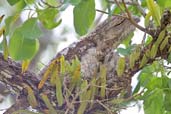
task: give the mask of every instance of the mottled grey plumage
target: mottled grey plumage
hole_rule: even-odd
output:
[[[120,44],[125,37],[126,39],[127,35],[128,35],[135,30],[135,28],[127,18],[120,16],[113,16],[105,21],[97,27],[96,28],[94,31],[87,36],[83,38],[78,42],[76,42],[72,44],[67,48],[63,49],[60,53],[58,53],[54,59],[60,57],[58,56],[64,55],[65,59],[69,61],[70,61],[77,56],[81,62],[81,69],[82,75],[84,79],[89,79],[96,73],[98,69],[100,64],[104,61],[106,55],[114,49],[117,48],[118,44]],[[139,20],[138,18],[134,18],[134,19],[137,23]]]

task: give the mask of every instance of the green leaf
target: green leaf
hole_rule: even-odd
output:
[[[134,5],[129,5],[128,9],[132,14],[137,16],[141,16],[139,9]]]
[[[52,72],[49,72],[50,79],[50,83],[52,86],[56,86],[56,77],[59,76],[59,65],[58,64],[54,64],[52,67],[52,69],[48,69]]]
[[[25,21],[21,27],[17,28],[15,32],[19,32],[21,35],[22,36],[24,37],[22,38],[33,39],[39,38],[42,33],[40,29],[37,24],[37,19],[35,18],[31,18],[29,19],[26,21]]]
[[[171,111],[166,111],[165,114],[171,114]]]
[[[137,93],[138,93],[138,92],[140,89],[141,85],[140,84],[140,80],[135,87],[135,88],[132,93],[133,95]]]
[[[133,48],[130,46],[131,42],[132,37],[133,39],[134,33],[133,32],[129,34],[122,42],[122,45],[123,43],[126,47],[127,48]]]
[[[170,63],[171,63],[171,53],[169,53],[167,61]]]
[[[78,58],[76,56],[71,62],[70,68],[70,72],[73,72],[71,73],[75,72],[75,68],[76,70],[79,65],[80,67],[80,62]]]
[[[149,90],[154,90],[156,88],[164,88],[168,87],[168,78],[164,77],[164,74],[163,77],[157,77],[159,72],[160,73],[162,72],[161,68],[162,69],[157,60],[156,62],[155,62],[153,62],[153,64],[146,67],[142,69],[142,70],[139,76],[140,85],[144,87]]]
[[[55,73],[54,70],[57,69],[58,66],[56,63],[57,62],[59,62],[55,60],[57,59],[53,60],[52,60],[49,66],[48,65],[44,73],[43,74],[41,79],[38,85],[38,89],[41,89],[44,85],[50,75],[51,75],[50,83],[53,85],[55,84],[55,81],[53,81],[52,83],[53,78],[54,80],[57,79],[53,76],[55,76],[54,73]],[[55,70],[57,71],[59,70]],[[55,72],[57,73],[59,72]]]
[[[16,60],[25,60],[33,58],[36,53],[37,52],[39,47],[39,43],[37,39],[35,38],[39,38],[41,34],[41,32],[37,25],[37,19],[35,18],[31,18],[29,19],[23,23],[23,25],[15,30],[13,34],[10,39],[9,48],[9,52],[11,57]]]
[[[91,87],[90,88],[91,94],[91,98],[89,99],[94,100],[95,97],[98,90],[99,89],[95,86],[94,85],[98,84],[97,83],[97,80],[94,76],[91,81],[91,83],[93,86]],[[93,105],[92,103],[91,105]]]
[[[151,59],[155,58],[158,50],[158,46],[159,47],[157,43],[153,44],[151,49],[150,52],[150,58],[153,58]]]
[[[148,12],[146,16],[145,15],[145,20],[144,21],[145,27],[148,27],[150,23],[151,12]]]
[[[95,1],[93,0],[83,0],[76,6],[75,7],[73,12],[74,14],[74,23],[75,31],[80,35],[85,35],[88,31],[88,30],[90,27],[93,21],[94,21],[96,11],[95,13]]]
[[[125,68],[125,63],[126,65],[125,60],[125,58],[124,57],[120,57],[117,63],[117,67],[116,71],[118,76],[122,76],[122,73],[123,75]]]
[[[145,73],[143,71],[140,75],[139,79],[140,81],[140,85],[144,87],[148,87],[147,86],[150,82],[152,78],[153,75],[149,73]]]
[[[131,54],[132,50],[135,46],[133,45],[130,46],[125,49],[126,48],[117,48],[117,52],[125,56],[127,56]]]
[[[15,60],[25,60],[33,58],[37,52],[39,48],[39,41],[36,39],[29,39],[23,38],[21,34],[17,32],[10,38],[9,47],[9,52],[11,57]]]
[[[169,7],[170,9],[171,5],[171,0],[157,0],[158,5],[164,8],[168,8]]]
[[[20,1],[22,0],[7,0],[8,2],[11,6],[14,5]]]
[[[69,1],[71,4],[76,6],[77,5],[82,1],[84,0],[69,0]]]
[[[134,56],[137,61],[140,57],[141,51],[141,47],[138,45],[133,53],[134,53]]]
[[[100,80],[101,86],[100,95],[103,99],[105,97],[106,93],[106,74],[107,70],[105,66],[103,65],[101,65],[100,68]]]
[[[141,6],[143,7],[147,7],[147,3],[146,0],[141,0]]]
[[[50,101],[48,98],[48,96],[44,94],[41,95],[41,96],[44,102],[49,110],[50,114],[57,114],[56,110],[55,110]]]
[[[145,46],[147,46],[152,42],[153,38],[152,37],[148,35],[145,42]]]
[[[26,85],[24,85],[28,93],[27,98],[28,101],[30,105],[34,108],[36,108],[38,105],[34,92],[31,87],[25,84]]]
[[[128,55],[130,55],[131,51],[130,53],[130,50],[123,48],[117,48],[117,52],[125,56]]]
[[[22,72],[20,73],[23,73],[27,71],[30,63],[30,60],[23,60],[22,63]]]
[[[122,5],[121,3],[119,8],[116,4],[116,8],[115,6],[112,12],[114,14],[120,14],[122,12],[121,9],[122,8],[123,9],[124,8],[123,3]],[[120,7],[121,7],[121,8],[120,9]]]
[[[160,7],[159,8],[158,4],[155,3],[154,0],[146,0],[148,8],[151,13],[156,25],[156,26],[160,26],[160,20],[161,16]]]
[[[170,53],[171,51],[171,47],[170,45],[168,52]]]
[[[56,96],[59,106],[62,106],[64,102],[64,100],[62,92],[62,83],[60,78],[58,74],[56,77]]]
[[[165,79],[167,80],[167,85],[170,90],[171,88],[171,79],[169,78],[170,79]],[[167,76],[167,78],[168,78],[168,77]],[[166,81],[165,81],[165,82],[166,82]]]
[[[141,52],[139,51],[141,51],[139,46],[137,46],[130,55],[129,58],[129,60],[130,68],[133,69],[136,61],[141,58],[140,57]]]
[[[133,69],[135,65],[136,59],[134,57],[134,53],[132,53],[129,57],[129,64],[131,69],[133,70]]]
[[[25,8],[27,4],[26,5],[25,0],[21,0],[14,6],[17,8],[15,8],[17,12],[19,12],[23,11],[23,8]]]
[[[81,102],[79,107],[78,110],[77,114],[84,114],[84,110],[85,111],[88,104],[88,102],[86,101],[90,100],[91,96],[91,91],[89,89],[85,94],[84,92],[84,96],[83,99],[80,100],[84,102]]]
[[[171,107],[170,109],[171,103],[171,90],[166,90],[168,91],[165,91],[164,104],[165,110],[170,111],[171,111]]]
[[[142,68],[148,61],[148,59],[146,55],[144,55],[141,61],[139,68]]]
[[[60,5],[59,4],[57,0],[45,0],[47,4],[48,4],[55,7],[56,6]]]
[[[144,101],[143,105],[144,103],[144,108],[145,114],[164,114],[164,110],[163,105],[164,102],[162,101],[164,100],[163,97],[163,91],[160,89],[155,89],[154,91],[150,92],[146,98],[145,97]]]
[[[25,0],[26,4],[33,4],[35,1],[36,0]]]
[[[162,43],[161,43],[160,47],[160,51],[161,51],[165,48],[168,43],[168,41],[170,37],[171,36],[166,36]]]
[[[0,51],[2,51],[3,46],[1,42],[0,45]]]
[[[73,71],[72,75],[71,76],[72,80],[71,78],[71,85],[72,83],[71,87],[74,88],[76,87],[74,86],[79,86],[77,85],[81,83],[81,66],[82,65],[78,64]]]
[[[15,14],[15,15],[7,17],[5,20],[5,35],[9,34],[10,36],[11,34],[12,32],[13,34],[13,29],[15,28],[12,28],[14,24],[20,16],[19,14]]]
[[[85,79],[81,85],[81,89],[82,93],[80,95],[80,100],[81,102],[79,107],[78,110],[77,114],[83,114],[88,104],[87,100],[90,100],[91,96],[91,92],[92,94],[91,90],[87,90],[88,84],[88,83]]]
[[[3,34],[3,42],[2,40],[3,45],[3,49],[4,59],[7,60],[8,58],[9,52],[7,44],[7,39],[4,33]]]
[[[81,85],[81,91],[83,91],[81,95],[80,93],[80,99],[84,99],[83,94],[84,96],[83,92],[87,91],[87,88],[88,84],[87,80],[83,80],[82,84]]]
[[[65,61],[65,57],[62,55],[60,58],[60,72],[63,76],[64,72],[65,74],[66,72],[65,64],[66,66]]]
[[[147,49],[145,53],[146,57],[149,59],[151,55],[151,50],[149,49]]]
[[[60,20],[56,22],[56,18],[58,15],[59,11],[55,8],[48,8],[41,10],[42,9],[38,9],[36,10],[38,15],[39,20],[41,21],[45,28],[50,29],[52,29],[56,27],[60,24],[62,20]]]
[[[149,83],[146,87],[147,89],[152,90],[156,88],[162,88],[162,79],[158,77],[152,77]]]
[[[167,30],[162,30],[159,35],[157,39],[156,44],[159,45],[165,37],[166,31]]]
[[[150,66],[147,66],[142,69],[142,73],[145,73],[150,74],[148,73],[153,74],[151,73],[155,72],[155,67],[154,69],[153,65],[148,65]]]

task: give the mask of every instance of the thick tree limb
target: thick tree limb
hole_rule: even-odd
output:
[[[85,80],[90,80],[96,71],[97,75],[98,75],[100,65],[104,65],[107,69],[107,82],[106,95],[108,98],[101,101],[97,98],[94,102],[95,106],[93,106],[90,110],[86,110],[85,114],[91,113],[97,109],[103,111],[104,109],[111,110],[105,106],[105,102],[106,104],[110,98],[117,98],[119,94],[124,90],[129,91],[131,87],[130,85],[132,76],[141,69],[140,65],[143,57],[146,53],[147,50],[151,50],[152,45],[154,44],[159,34],[170,22],[171,12],[165,12],[162,20],[161,21],[161,28],[155,31],[156,32],[153,37],[154,38],[152,42],[149,46],[144,48],[140,48],[140,55],[133,68],[130,68],[129,63],[129,57],[126,57],[126,67],[124,73],[119,77],[116,72],[116,67],[119,56],[116,52],[113,51],[113,48],[116,48],[127,35],[135,30],[135,28],[128,19],[121,16],[112,17],[112,18],[106,21],[101,25],[93,32],[88,36],[78,42],[73,44],[59,53],[57,55],[53,60],[54,60],[64,54],[66,61],[70,61],[77,56],[81,62],[81,71]],[[25,88],[25,84],[29,86],[33,89],[35,95],[38,102],[37,110],[42,111],[46,110],[46,106],[42,100],[40,94],[46,93],[52,103],[56,109],[65,111],[67,108],[69,114],[69,106],[66,102],[61,108],[56,105],[58,104],[55,96],[55,88],[50,85],[49,83],[45,83],[42,89],[38,90],[38,84],[41,80],[37,78],[37,75],[29,71],[21,75],[21,65],[9,59],[7,61],[3,59],[3,55],[0,53],[0,81],[11,91],[18,95],[17,101],[10,109],[6,111],[6,114],[11,114],[15,110],[22,109],[26,109],[29,105],[27,101],[27,96],[28,94]],[[146,65],[152,63],[158,57],[163,58],[161,59],[166,59],[169,53],[171,39],[169,36],[168,43],[162,51],[158,50],[154,58],[147,58]],[[139,21],[136,18],[135,21]],[[44,71],[40,74],[42,75]],[[77,103],[74,104],[77,106]]]
[[[107,91],[107,96],[114,97],[116,97],[122,90],[126,90],[128,91],[130,90],[131,76],[128,74],[122,77],[118,77],[116,73],[116,65],[118,57],[119,57],[117,53],[113,52],[113,49],[115,49],[127,35],[134,31],[135,29],[134,25],[132,25],[128,19],[121,16],[115,16],[108,20],[107,20],[99,26],[98,25],[97,29],[88,36],[84,38],[80,41],[76,43],[73,44],[59,53],[57,55],[54,59],[56,59],[62,55],[64,55],[66,60],[70,61],[75,58],[76,55],[79,59],[81,63],[81,71],[83,75],[83,78],[90,81],[95,72],[99,73],[98,72],[100,65],[103,64],[106,66],[107,70],[107,87],[112,88]],[[40,80],[37,78],[36,74],[29,72],[29,71],[24,74],[21,74],[21,69],[20,64],[18,64],[14,62],[9,59],[8,61],[3,60],[2,54],[0,57],[0,76],[1,74],[0,81],[11,88],[8,88],[14,91],[20,96],[18,101],[24,101],[21,99],[25,99],[27,98],[22,98],[27,96],[27,92],[24,88],[24,84],[26,84],[32,87],[39,102],[39,106],[37,108],[38,110],[42,110],[46,107],[44,103],[42,101],[39,95],[43,92],[47,93],[50,98],[51,101],[57,104],[57,102],[54,97],[55,95],[55,89],[48,84],[45,84],[41,90],[38,90],[38,84]],[[23,110],[28,105],[26,102],[25,106],[23,103]],[[135,18],[134,18],[138,23],[139,19]],[[56,106],[55,106],[58,110],[60,108]],[[16,108],[14,105],[12,108]],[[21,106],[20,109],[22,109]]]
[[[117,47],[122,41],[125,38],[132,32],[136,29],[135,28],[128,19],[121,16],[115,16],[110,19],[107,20],[100,25],[89,35],[81,40],[81,41],[74,43],[57,54],[55,58],[52,61],[62,55],[64,55],[65,59],[68,61],[70,61],[75,58],[76,55],[80,60],[81,62],[81,68],[83,75],[86,79],[91,78],[91,77],[95,71],[96,70],[97,70],[101,62],[102,64],[105,59],[104,59],[108,53],[117,48]],[[134,20],[139,23],[139,19],[134,17]]]

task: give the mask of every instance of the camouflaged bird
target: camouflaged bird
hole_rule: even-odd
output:
[[[79,59],[81,63],[81,72],[84,79],[90,79],[91,77],[99,68],[100,63],[104,61],[105,56],[112,50],[117,48],[118,45],[122,42],[125,37],[126,39],[128,35],[135,30],[135,28],[127,18],[122,16],[114,16],[106,20],[101,24],[89,35],[85,37],[81,38],[81,40],[77,42],[75,42],[68,47],[59,52],[53,60],[56,59],[62,55],[64,56],[67,61],[71,61],[73,59],[77,56]],[[135,18],[133,19],[137,22],[139,22],[139,18]]]

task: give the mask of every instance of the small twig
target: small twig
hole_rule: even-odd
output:
[[[68,114],[70,109],[68,107],[64,114]]]
[[[112,16],[116,16],[125,18],[129,18],[123,15],[116,14],[112,14]],[[98,9],[96,9],[96,11],[109,15],[109,13]]]
[[[141,92],[129,97],[123,101],[127,101],[126,102],[131,100],[138,96],[140,96],[143,92],[144,94],[144,90],[145,90],[144,88]]]
[[[70,110],[71,108],[72,110],[73,105],[72,101],[71,104],[69,100],[66,96],[65,94],[64,96],[67,106],[67,110],[66,108],[65,114],[68,114]],[[74,98],[74,97],[71,92],[67,87],[65,83],[62,85],[64,86],[64,90],[69,93],[72,98]]]
[[[105,88],[107,90],[113,91],[117,91],[123,89],[123,87],[115,88],[111,89],[113,88],[108,88],[105,86],[100,86],[93,84],[91,85],[98,88]]]
[[[80,94],[86,91],[90,86],[90,84],[88,84],[87,87],[86,87],[82,90],[76,93],[76,95],[75,95],[70,103],[68,103],[68,107],[69,106],[65,112],[65,114],[68,114],[69,110],[72,108],[73,104],[77,103],[76,102],[77,97],[78,98]]]
[[[141,26],[136,23],[132,17],[130,12],[129,11],[124,1],[125,0],[122,0],[123,4],[125,8],[125,10],[127,14],[128,17],[127,17],[133,25],[142,31],[151,35],[151,32]]]
[[[132,5],[138,8],[138,9],[143,16],[144,18],[146,15],[146,13],[145,12],[138,2],[134,0],[131,1],[133,2],[125,2],[125,4],[130,5]],[[116,1],[118,0],[110,1],[111,0],[107,1],[111,3],[116,3],[118,6],[119,7],[118,3],[119,5],[121,1]],[[121,8],[120,7],[120,9],[121,9]]]
[[[125,1],[125,4],[132,5],[138,5],[136,3],[132,1],[132,2],[127,1],[126,3]],[[115,1],[108,0],[108,2],[112,3],[116,3],[116,1],[119,3],[123,3],[119,0],[113,0]]]
[[[97,9],[95,10],[104,14],[108,14],[110,13]]]
[[[139,1],[132,0],[132,4],[136,7],[137,7],[137,8],[143,16],[144,18],[146,15],[146,14],[144,10],[140,5],[138,2]]]
[[[27,12],[27,10],[31,11],[35,11],[36,10],[31,8],[27,8],[22,10],[26,10]]]
[[[98,25],[101,20],[103,16],[103,13],[101,13],[95,21],[94,24],[95,26]]]
[[[98,100],[95,101],[98,103],[106,109],[109,113],[109,114],[113,114],[111,110],[100,101]]]
[[[141,44],[145,44],[146,35],[145,31],[143,37]]]
[[[114,0],[114,1],[121,11],[122,12],[124,12],[124,10],[120,5],[120,3],[116,0]]]

